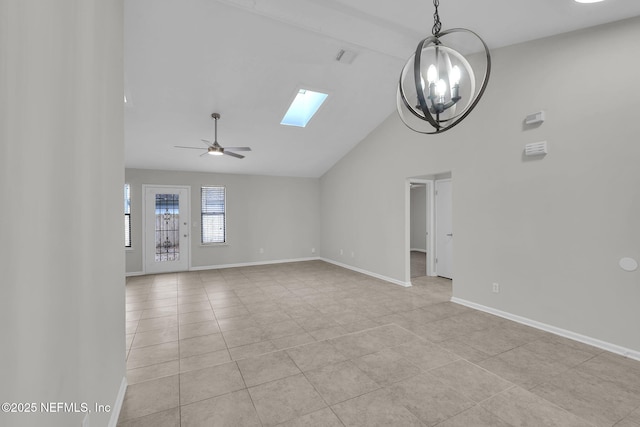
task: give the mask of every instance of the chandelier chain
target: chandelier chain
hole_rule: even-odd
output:
[[[432,28],[432,34],[437,37],[441,30],[442,25],[440,19],[438,11],[439,1],[440,0],[433,0],[433,2],[435,10],[434,15],[434,24]]]

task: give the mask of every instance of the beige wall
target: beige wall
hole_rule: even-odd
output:
[[[617,263],[624,255],[640,260],[640,144],[637,139],[640,132],[640,79],[636,78],[640,63],[640,17],[617,23],[492,51],[494,68],[486,94],[472,114],[459,126],[441,135],[421,135],[408,130],[394,113],[321,178],[322,257],[405,282],[406,241],[405,178],[451,171],[454,177],[453,226],[455,235],[453,296],[640,352],[640,309],[640,272],[622,272]],[[548,140],[550,153],[544,158],[524,159],[522,154],[525,143]],[[548,118],[541,126],[528,128],[522,125],[526,115],[544,109]],[[493,281],[502,285],[500,294],[490,292]],[[338,255],[340,248],[355,252],[355,257]]]
[[[191,187],[191,223],[196,226],[191,229],[191,268],[197,268],[309,258],[318,256],[320,243],[319,196],[319,180],[314,178],[297,178],[244,175],[126,169],[124,178],[131,186],[132,208],[132,249],[126,251],[126,273],[137,273],[143,271],[142,236],[142,184],[186,185]],[[204,246],[200,244],[200,232],[201,186],[226,186],[227,232],[227,245]]]
[[[69,402],[114,405],[125,373],[124,284],[122,247],[123,121],[123,65],[122,60],[123,0],[79,0],[37,1],[10,0],[0,2],[0,194],[5,203],[0,220],[0,281],[0,402]],[[15,426],[79,426],[84,418],[82,413],[32,414],[0,414],[0,424]],[[92,413],[90,417],[90,426],[106,426],[112,414]]]

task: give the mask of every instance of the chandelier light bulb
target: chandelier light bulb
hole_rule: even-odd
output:
[[[459,85],[461,76],[460,68],[457,65],[452,68],[450,75],[450,84],[452,87],[456,85]]]
[[[457,65],[452,68],[450,75],[451,97],[454,102],[459,98],[459,90],[461,74],[460,69]]]
[[[433,64],[431,64],[428,69],[427,74],[427,79],[429,83],[435,83],[438,79],[438,74],[436,68]]]
[[[447,86],[445,81],[441,78],[436,84],[436,93],[440,98],[444,98],[447,90]]]

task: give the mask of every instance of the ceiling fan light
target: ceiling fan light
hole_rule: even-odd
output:
[[[223,149],[220,147],[212,146],[207,149],[207,153],[210,155],[219,156],[224,154]]]

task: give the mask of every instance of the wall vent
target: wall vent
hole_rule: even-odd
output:
[[[335,57],[336,61],[347,64],[351,64],[357,56],[355,52],[343,49],[340,49]]]
[[[527,115],[525,119],[525,124],[530,125],[541,123],[545,121],[546,117],[546,115],[544,111],[540,111],[535,113]]]
[[[548,149],[546,140],[541,142],[531,143],[525,145],[525,156],[536,156],[548,154]]]

